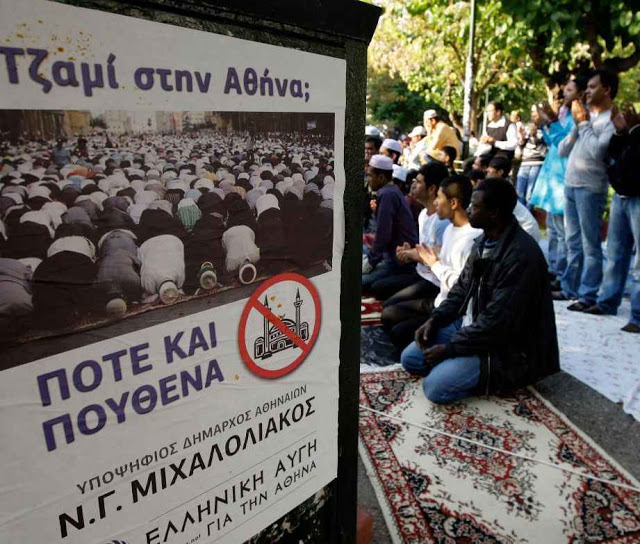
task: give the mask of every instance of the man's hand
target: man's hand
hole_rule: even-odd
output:
[[[377,202],[375,199],[371,199],[369,204],[370,206],[371,211],[375,213],[377,209]]]
[[[438,344],[424,350],[423,353],[427,366],[431,367],[435,366],[439,363],[446,359],[446,345],[442,344]]]
[[[409,243],[405,242],[403,245],[396,248],[396,258],[399,262],[403,264],[411,262],[419,262],[416,250],[411,247]]]
[[[640,115],[635,110],[634,106],[631,104],[627,104],[624,109],[623,113],[626,123],[627,127],[629,130],[640,123]]]
[[[435,331],[433,324],[433,319],[429,319],[421,326],[417,330],[415,334],[415,340],[419,347],[424,350],[428,347],[430,337]]]
[[[436,250],[423,244],[417,244],[415,247],[419,258],[422,263],[430,267],[432,267],[435,263],[439,261],[439,257]]]
[[[615,128],[617,134],[621,134],[626,133],[629,127],[628,127],[626,119],[624,114],[618,110],[616,106],[613,106],[611,110],[611,120]]]
[[[576,124],[589,120],[589,115],[587,110],[584,106],[580,100],[574,100],[571,106],[571,110],[573,118]]]
[[[492,145],[495,143],[495,139],[490,136],[486,135],[482,135],[479,142],[487,144]]]
[[[398,255],[403,252],[411,249],[411,245],[407,242],[404,242],[402,246],[398,246],[396,249],[396,255]]]

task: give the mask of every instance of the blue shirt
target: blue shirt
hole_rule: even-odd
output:
[[[558,146],[572,131],[575,125],[571,114],[569,110],[563,117],[543,129],[543,137],[548,146],[548,151],[531,196],[531,204],[543,209],[548,213],[558,215],[564,213],[565,199],[564,195],[565,177],[567,158],[559,156]]]
[[[412,247],[418,242],[417,227],[407,202],[400,189],[393,183],[389,183],[377,191],[377,227],[374,244],[368,253],[369,263],[374,266],[384,259],[395,260],[396,248],[407,241]]]

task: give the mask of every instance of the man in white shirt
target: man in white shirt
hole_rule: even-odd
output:
[[[440,282],[430,268],[421,262],[417,249],[407,243],[397,248],[396,255],[399,262],[405,263],[416,262],[414,281],[385,301],[382,313],[382,321],[394,344],[403,349],[412,339],[416,329],[428,318],[433,308],[433,303],[440,290]],[[414,199],[424,206],[418,218],[419,236],[419,243],[439,250],[442,245],[444,232],[450,223],[448,219],[440,219],[436,211],[436,198],[440,183],[449,175],[444,165],[434,162],[421,167],[411,187],[411,194]]]
[[[424,144],[420,144],[426,135],[426,130],[423,126],[419,125],[414,128],[408,136],[411,140],[411,141],[408,147],[404,149],[402,162],[404,167],[411,170],[418,170],[420,166],[419,154]]]
[[[503,114],[503,107],[500,103],[492,101],[487,106],[486,110],[488,122],[484,134],[480,137],[480,142],[475,153],[475,157],[487,153],[496,156],[504,156],[510,159],[513,159],[518,143],[518,134],[516,124],[509,121]]]
[[[440,283],[440,291],[434,302],[434,307],[438,307],[441,302],[446,299],[448,292],[457,280],[464,266],[473,246],[475,239],[481,234],[483,230],[473,228],[469,223],[466,210],[470,203],[473,188],[470,180],[465,176],[457,175],[448,178],[441,183],[436,201],[436,212],[441,219],[448,219],[452,222],[445,231],[440,252],[425,245],[418,245],[417,249],[421,262],[430,268]]]
[[[446,298],[450,290],[457,280],[472,249],[476,237],[480,235],[482,231],[471,227],[468,221],[466,211],[471,199],[472,189],[470,180],[466,176],[456,175],[443,180],[440,186],[436,200],[436,213],[441,220],[448,219],[451,223],[446,229],[443,237],[442,248],[438,250],[425,244],[416,245],[417,256],[422,264],[430,269],[439,284],[439,291],[432,305],[425,314],[430,315]],[[412,338],[404,345],[413,345]],[[417,327],[414,321],[412,331],[416,331]]]

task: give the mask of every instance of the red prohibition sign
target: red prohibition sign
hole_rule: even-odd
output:
[[[269,279],[259,286],[249,299],[242,313],[238,330],[238,345],[242,359],[252,373],[264,378],[274,379],[288,374],[297,368],[308,356],[319,334],[321,321],[321,310],[319,293],[311,281],[302,275],[294,273],[281,273]],[[271,286],[286,281],[291,281],[302,285],[307,289],[313,300],[315,315],[314,329],[307,343],[285,325],[278,317],[260,302],[260,298]],[[296,359],[285,367],[274,370],[269,370],[258,366],[248,351],[246,345],[246,331],[249,315],[254,309],[262,315],[302,351]]]

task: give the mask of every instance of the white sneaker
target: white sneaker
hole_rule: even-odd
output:
[[[116,298],[109,301],[106,305],[106,311],[110,316],[115,317],[122,317],[126,313],[127,309],[127,305],[125,301],[121,298]]]
[[[179,296],[178,289],[174,282],[170,281],[165,281],[161,286],[159,290],[159,296],[161,300],[164,304],[168,305],[172,304],[176,302]]]
[[[239,273],[239,279],[241,283],[245,285],[250,284],[256,279],[257,275],[257,271],[256,267],[252,264],[247,262],[240,268]]]

